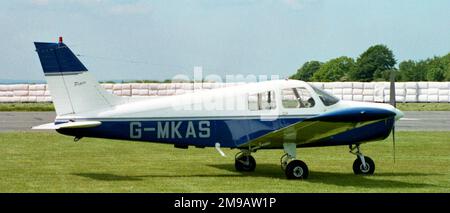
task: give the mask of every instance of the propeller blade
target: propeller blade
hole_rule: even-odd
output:
[[[390,73],[390,104],[395,107],[396,107],[396,101],[395,84],[395,70],[391,70]],[[395,120],[394,118],[394,122],[392,130],[393,144],[393,157],[394,163],[396,162],[396,158],[395,153],[396,155],[395,142]]]
[[[390,104],[395,107],[396,107],[396,102],[395,85],[395,70],[391,70],[390,73]]]
[[[396,161],[396,153],[395,138],[395,125],[394,125],[392,130],[393,142],[393,158],[395,164]]]

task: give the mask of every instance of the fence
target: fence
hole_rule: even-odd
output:
[[[126,83],[124,84],[101,84],[107,91],[120,96],[165,96],[181,94],[192,92],[197,89],[209,89],[227,87],[243,83],[196,83],[194,89],[194,84],[190,83]],[[317,82],[312,82],[312,84],[333,94],[343,100],[348,100],[372,102],[388,102],[389,98],[390,82],[331,82],[327,83]],[[441,102],[450,103],[450,82],[396,82],[396,100],[399,102]],[[23,102],[51,102],[50,92],[46,84],[11,84],[13,85],[2,84],[0,87],[0,103]]]

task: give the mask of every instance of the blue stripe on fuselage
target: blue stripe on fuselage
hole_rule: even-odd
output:
[[[193,120],[135,121],[102,121],[101,125],[93,128],[79,129],[61,129],[57,131],[63,134],[75,136],[130,140],[173,144],[182,145],[190,145],[204,147],[212,147],[218,142],[224,147],[238,147],[248,142],[271,132],[304,120],[291,118],[289,119],[284,118],[271,121],[261,121],[260,119],[242,120],[233,119],[227,120]],[[387,119],[338,134],[320,141],[299,145],[302,147],[345,145],[383,139],[389,135],[393,124],[393,119]]]
[[[270,121],[266,121],[259,119],[232,119],[210,120],[168,120],[158,121],[154,120],[138,121],[122,121],[118,120],[112,121],[104,120],[106,121],[99,120],[103,123],[100,126],[92,128],[68,129],[61,129],[57,131],[63,134],[77,136],[130,140],[156,142],[176,144],[180,145],[213,146],[218,142],[224,147],[237,147],[250,141],[276,130],[296,123],[305,118],[286,118],[284,119],[278,119]]]
[[[353,108],[348,108],[325,113],[316,116],[304,117],[281,116],[273,120],[262,120],[261,117],[219,117],[215,118],[209,117],[187,119],[187,118],[102,118],[87,118],[79,120],[95,120],[103,122],[100,126],[91,128],[67,129],[56,130],[63,134],[76,136],[131,140],[142,141],[166,143],[181,145],[189,145],[211,147],[216,143],[220,143],[222,147],[238,147],[267,134],[291,125],[305,120],[323,122],[350,122],[355,123],[379,120],[378,122],[357,128],[308,144],[300,145],[303,146],[316,146],[345,145],[363,142],[373,140],[382,139],[388,136],[393,126],[395,113],[389,110],[365,107],[357,107]],[[55,123],[62,123],[67,121],[62,120]]]

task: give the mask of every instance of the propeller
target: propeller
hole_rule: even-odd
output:
[[[396,102],[395,85],[395,70],[392,69],[390,72],[390,104],[394,107],[396,107]],[[394,122],[392,130],[393,146],[393,156],[394,162],[395,164],[396,157],[395,152],[396,154],[395,143],[395,118],[393,122]]]

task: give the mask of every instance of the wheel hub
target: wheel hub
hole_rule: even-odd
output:
[[[301,177],[303,174],[303,168],[299,166],[298,166],[294,168],[293,171],[293,175],[296,177]]]
[[[366,163],[366,166],[363,165],[365,164],[361,164],[360,166],[360,170],[364,173],[367,173],[370,169],[370,165]]]
[[[243,165],[247,166],[250,165],[249,157],[245,156],[247,157],[243,157],[242,161],[241,159],[240,161]]]

